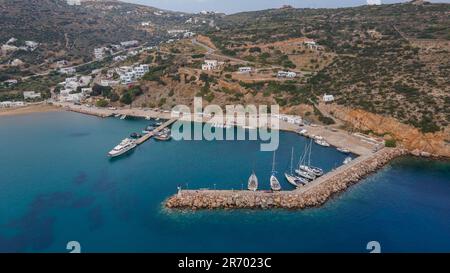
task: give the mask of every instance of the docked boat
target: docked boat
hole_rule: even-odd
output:
[[[249,177],[248,182],[248,190],[252,191],[256,191],[258,187],[258,179],[254,172],[253,172],[251,176]]]
[[[350,152],[350,150],[346,148],[342,148],[341,147],[337,148],[338,151],[344,153],[345,154],[349,154]]]
[[[343,164],[347,164],[351,162],[352,160],[352,158],[350,157],[346,157],[344,161],[343,160]]]
[[[299,187],[306,184],[308,181],[307,179],[293,175],[293,157],[294,151],[292,147],[291,158],[291,164],[290,173],[287,173],[287,172],[284,174],[287,181],[291,184],[296,187]]]
[[[136,141],[132,139],[127,138],[123,140],[108,153],[108,156],[111,157],[116,157],[126,153],[127,152],[133,149],[137,146]]]
[[[286,173],[285,172],[285,177],[287,181],[291,184],[296,187],[301,187],[299,186],[305,185],[309,182],[308,180],[302,177],[297,176]]]
[[[116,114],[113,116],[117,118],[121,117],[121,114]]]
[[[163,141],[167,141],[171,139],[170,130],[170,129],[165,128],[167,129],[165,129],[160,132],[156,133],[154,137],[156,140]]]
[[[298,132],[300,135],[306,136],[308,131],[305,129],[303,129]]]
[[[272,190],[275,191],[279,191],[281,190],[281,186],[276,176],[275,165],[275,153],[274,151],[273,158],[272,171],[270,179],[270,185]]]
[[[311,160],[312,146],[312,139],[309,144],[310,145],[306,145],[305,152],[303,160],[303,164],[300,163],[299,166],[299,170],[301,170],[309,173],[314,175],[316,177],[321,176],[325,173],[324,172],[321,168],[317,167],[311,165]]]
[[[148,116],[144,119],[149,120],[151,120],[151,118],[152,117]]]
[[[316,139],[315,142],[317,144],[325,147],[329,147],[330,145],[329,143],[324,140]]]
[[[307,172],[299,169],[295,170],[295,173],[301,177],[305,178],[309,180],[314,180],[316,178],[314,174],[312,173]]]
[[[123,115],[119,118],[122,120],[126,119],[127,117],[127,115]]]
[[[157,126],[161,126],[162,124],[162,122],[158,122],[154,124]]]
[[[134,139],[136,139],[142,137],[142,135],[135,132],[131,134],[130,133],[130,137]]]

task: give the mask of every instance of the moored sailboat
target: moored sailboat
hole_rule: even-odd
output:
[[[270,183],[271,189],[274,191],[279,191],[281,190],[281,186],[277,178],[276,179],[275,162],[275,152],[274,152],[273,156],[272,173],[271,171]]]
[[[256,191],[258,187],[258,179],[255,173],[253,171],[252,173],[248,180],[248,190],[252,191]]]
[[[294,186],[297,187],[304,185],[308,182],[308,180],[304,178],[296,176],[293,173],[293,157],[294,151],[292,147],[291,156],[291,162],[290,173],[285,172],[284,174],[287,181]]]

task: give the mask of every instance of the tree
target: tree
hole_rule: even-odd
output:
[[[130,93],[129,92],[125,92],[127,93],[124,93],[120,99],[120,103],[121,102],[125,104],[129,104],[128,105],[132,103],[132,97]]]
[[[101,107],[103,108],[107,106],[108,106],[108,101],[104,99],[101,99],[97,101],[96,104],[97,107]]]
[[[111,102],[115,102],[119,100],[120,99],[119,95],[115,92],[112,92],[110,96],[110,100]]]

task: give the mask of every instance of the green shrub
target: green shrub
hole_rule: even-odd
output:
[[[394,139],[389,139],[391,140],[386,140],[385,143],[385,147],[396,147],[396,140]]]

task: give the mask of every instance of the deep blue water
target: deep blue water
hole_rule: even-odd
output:
[[[367,241],[380,241],[383,252],[450,251],[450,163],[406,158],[400,159],[341,194],[322,207],[300,211],[275,210],[269,211],[225,211],[167,212],[162,205],[163,200],[175,192],[177,185],[192,188],[214,187],[224,189],[239,189],[244,186],[252,169],[256,171],[262,186],[268,188],[272,153],[259,151],[259,141],[186,141],[156,142],[152,140],[140,146],[127,156],[116,160],[109,160],[105,154],[123,138],[135,131],[139,131],[150,122],[143,120],[102,119],[69,112],[59,112],[0,118],[0,252],[66,252],[67,241],[80,241],[83,252],[328,252],[366,252]],[[292,133],[281,133],[276,165],[283,188],[292,189],[281,176],[289,165],[291,147],[295,147],[298,155],[306,140]],[[312,163],[328,170],[341,164],[345,156],[333,149],[314,145]]]

